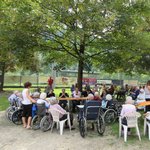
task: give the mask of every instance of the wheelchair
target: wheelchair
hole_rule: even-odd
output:
[[[122,107],[122,103],[120,103],[116,100],[112,102],[111,106],[106,107],[108,108],[103,108],[103,106],[100,112],[100,115],[104,117],[104,120],[107,125],[110,124],[114,123],[118,118],[119,120],[119,118],[121,111]]]
[[[21,107],[19,108],[13,112],[12,117],[12,122],[17,125],[21,125],[22,123],[22,119],[23,109]]]
[[[79,112],[78,117],[79,127],[80,135],[84,138],[87,134],[87,124],[88,122],[92,122],[94,124],[95,122],[97,130],[97,132],[102,136],[105,131],[105,124],[104,119],[102,115],[99,115],[99,114],[101,107],[100,108],[101,102],[92,100],[93,101],[86,102],[84,105],[80,106],[82,105],[77,105],[78,109],[79,107]]]
[[[46,112],[45,103],[40,103],[42,104],[36,104],[37,108],[37,110],[36,115],[32,118],[31,125],[32,129],[35,130],[39,129],[40,127],[40,123],[42,119],[46,114]]]
[[[21,107],[19,102],[18,99],[13,99],[11,103],[10,102],[10,106],[6,109],[5,114],[6,118],[11,122],[12,122],[12,116],[14,112],[20,109],[20,107]]]
[[[44,132],[48,131],[52,126],[53,121],[52,116],[50,112],[46,113],[46,114],[41,120],[40,125],[40,129]]]

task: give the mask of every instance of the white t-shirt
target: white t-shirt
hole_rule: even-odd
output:
[[[79,90],[78,93],[75,91],[73,91],[73,97],[76,98],[80,98],[81,96],[81,92]]]
[[[146,86],[144,90],[145,90],[145,99],[150,99],[150,91]]]
[[[27,105],[32,104],[32,102],[31,102],[29,98],[28,100],[27,93],[26,95],[27,91],[29,91],[28,87],[27,89],[26,87],[22,92],[23,99],[22,104]]]

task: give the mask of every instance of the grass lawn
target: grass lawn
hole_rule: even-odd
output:
[[[6,110],[6,109],[9,105],[9,103],[6,96],[2,96],[1,98],[0,96],[0,111]]]

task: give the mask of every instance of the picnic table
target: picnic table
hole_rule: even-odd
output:
[[[146,106],[150,105],[150,101],[144,101],[146,102],[142,102],[136,105],[136,107],[145,106]]]

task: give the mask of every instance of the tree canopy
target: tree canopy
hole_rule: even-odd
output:
[[[8,56],[15,59],[21,66],[26,66],[27,69],[31,69],[34,63],[33,58],[37,58],[35,52],[39,51],[47,62],[56,62],[61,65],[78,63],[78,83],[81,90],[82,84],[83,70],[88,62],[89,66],[94,65],[99,68],[108,72],[113,72],[117,71],[129,73],[136,71],[146,73],[150,70],[148,63],[150,59],[150,51],[149,53],[150,45],[150,27],[150,3],[145,0],[136,0],[132,1],[126,0],[55,0],[22,0],[21,2],[9,0],[11,1],[2,0],[1,5],[1,24],[0,22],[1,30],[0,34],[1,46],[1,50],[0,61],[8,62]]]

